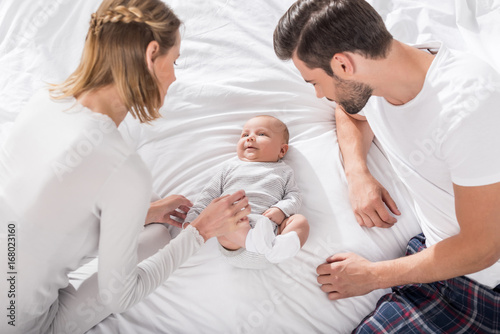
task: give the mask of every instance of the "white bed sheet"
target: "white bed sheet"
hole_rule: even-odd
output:
[[[272,33],[279,18],[294,1],[288,0],[263,0],[243,1],[221,0],[167,0],[184,23],[183,38],[176,81],[170,88],[161,119],[152,126],[140,125],[129,116],[120,127],[125,138],[135,146],[153,174],[155,191],[160,195],[183,194],[193,201],[212,173],[223,163],[235,155],[235,146],[243,123],[252,116],[267,114],[279,117],[289,126],[291,135],[290,150],[285,159],[293,168],[304,198],[302,213],[309,219],[311,227],[309,240],[297,257],[265,271],[237,269],[226,264],[218,251],[215,240],[211,240],[156,291],[142,302],[123,314],[113,315],[89,332],[97,333],[348,333],[371,310],[384,291],[376,291],[368,295],[334,302],[328,300],[317,284],[315,270],[328,256],[341,251],[352,251],[375,261],[401,256],[409,238],[420,231],[412,210],[411,199],[393,173],[380,148],[374,144],[369,154],[369,166],[374,175],[388,188],[403,214],[393,229],[368,229],[358,226],[351,211],[336,137],[332,103],[315,97],[313,88],[306,84],[291,63],[278,61],[272,49]],[[100,0],[74,1],[69,0],[24,2],[11,0],[0,2],[0,145],[15,118],[34,91],[48,82],[60,82],[77,66],[90,15],[99,6]],[[408,43],[418,43],[438,39],[457,49],[471,49],[500,69],[499,53],[498,37],[499,1],[484,0],[447,2],[406,0],[372,0],[372,4],[379,10],[396,38]],[[95,268],[92,262],[73,275],[75,285]]]

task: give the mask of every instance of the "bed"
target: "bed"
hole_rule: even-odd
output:
[[[315,98],[313,87],[305,83],[291,62],[281,62],[274,54],[271,37],[277,22],[294,0],[260,0],[246,1],[224,0],[166,0],[183,22],[181,54],[176,70],[177,81],[170,87],[161,118],[150,125],[142,125],[129,116],[119,127],[123,137],[135,147],[152,172],[154,191],[160,195],[182,194],[193,201],[215,170],[235,155],[235,146],[244,122],[251,117],[264,114],[278,117],[288,125],[291,134],[290,149],[284,160],[293,167],[304,201],[301,213],[308,218],[311,228],[309,240],[295,258],[265,270],[236,269],[225,262],[214,239],[210,240],[150,296],[126,312],[110,316],[88,333],[348,333],[373,309],[377,301],[388,290],[378,290],[367,295],[338,301],[329,301],[316,282],[316,267],[330,255],[339,252],[355,252],[373,261],[395,258],[403,255],[407,241],[421,230],[412,210],[412,201],[404,187],[395,176],[376,139],[369,153],[369,169],[395,199],[402,214],[392,229],[366,229],[357,224],[348,201],[346,180],[336,139],[333,103]],[[7,1],[0,2],[0,145],[8,134],[17,114],[35,91],[47,83],[60,82],[73,71],[79,60],[90,16],[101,0]],[[467,50],[478,54],[500,70],[499,45],[500,0],[461,0],[441,2],[430,0],[371,0],[372,5],[379,11],[395,38],[414,45],[431,40],[441,40],[452,48]],[[70,276],[75,287],[96,268],[97,258]]]

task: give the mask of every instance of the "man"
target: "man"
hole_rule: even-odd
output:
[[[370,174],[366,165],[366,156],[374,134],[378,138],[398,175],[410,190],[424,234],[410,240],[407,257],[373,263],[353,253],[333,255],[317,268],[318,278],[322,290],[333,300],[365,294],[375,289],[393,287],[393,293],[382,297],[373,313],[364,320],[354,332],[390,332],[453,333],[459,331],[500,332],[500,112],[499,75],[493,69],[476,57],[453,51],[440,44],[423,48],[411,47],[393,39],[377,12],[365,0],[302,0],[295,3],[281,19],[274,33],[274,49],[279,58],[285,60],[291,59],[306,81],[314,85],[317,95],[337,102],[336,116],[338,140],[343,155],[351,202],[358,222],[365,226],[389,227],[397,221],[390,213],[399,214],[396,205],[387,192]],[[365,116],[358,114],[363,109]]]

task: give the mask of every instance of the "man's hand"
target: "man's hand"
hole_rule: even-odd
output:
[[[387,191],[381,185],[370,173],[367,166],[367,155],[373,140],[374,135],[365,117],[360,115],[351,115],[346,113],[341,106],[337,105],[335,113],[337,136],[343,159],[344,168],[349,187],[349,199],[355,215],[356,219],[361,226],[372,227],[391,227],[398,220],[391,215],[387,208],[394,214],[401,215],[395,203]]]
[[[193,205],[188,199],[181,195],[172,195],[166,197],[163,199],[151,203],[150,208],[147,215],[145,225],[152,223],[167,223],[174,226],[181,227],[181,223],[171,218],[171,216],[179,218],[180,220],[184,220],[189,209]]]
[[[325,263],[317,267],[318,283],[321,284],[321,290],[327,293],[330,300],[336,300],[349,297],[363,295],[377,289],[377,278],[371,269],[374,264],[360,256],[352,253],[344,253],[334,255],[328,258]]]
[[[284,220],[286,216],[285,215],[282,210],[276,207],[272,207],[268,209],[262,214],[262,215],[268,218],[272,221],[278,225],[280,225]]]
[[[396,215],[401,214],[396,204],[387,191],[369,172],[350,175],[348,179],[349,199],[355,215],[356,219],[361,226],[371,227],[375,226],[385,228],[392,227],[398,220],[390,214],[392,213]]]

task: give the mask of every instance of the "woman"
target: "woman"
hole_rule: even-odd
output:
[[[116,128],[129,112],[143,122],[149,122],[159,117],[159,111],[168,88],[175,79],[174,66],[180,49],[179,19],[161,0],[105,0],[93,16],[79,67],[65,82],[35,95],[18,118],[10,136],[0,153],[0,216],[12,235],[11,240],[16,241],[13,274],[15,296],[8,301],[14,304],[14,325],[1,322],[5,329],[21,333],[73,333],[84,332],[109,314],[124,311],[145,297],[164,281],[169,274],[200,248],[207,239],[234,231],[251,211],[243,191],[215,200],[174,240],[155,254],[138,264],[138,238],[143,226],[153,222],[172,222],[171,215],[183,218],[191,203],[183,196],[172,196],[149,205],[152,190],[150,173],[138,155],[125,144]],[[89,279],[75,292],[68,284],[68,274],[96,255],[99,259],[98,273]],[[163,226],[157,225],[159,236],[167,233]],[[142,253],[142,257],[152,253],[151,249]]]

